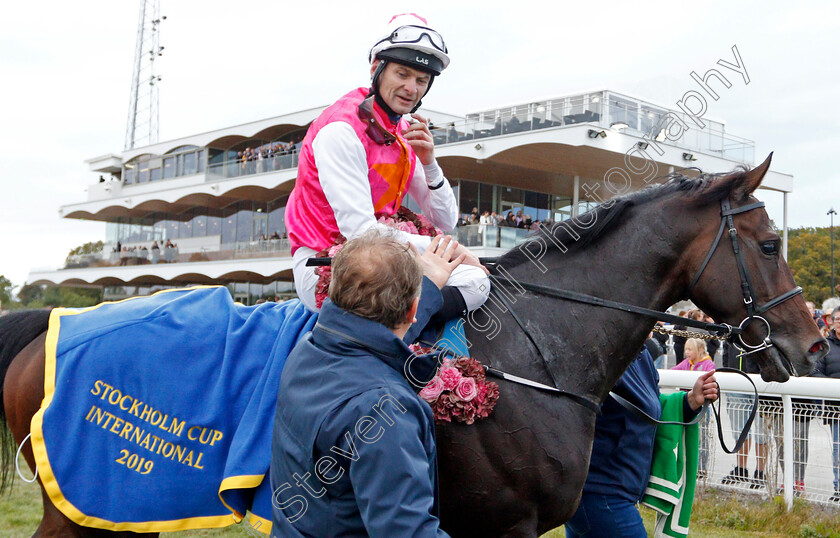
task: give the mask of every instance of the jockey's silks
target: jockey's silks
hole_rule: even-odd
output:
[[[358,88],[345,95],[323,112],[310,126],[302,144],[295,187],[288,200],[285,217],[293,254],[299,246],[305,246],[317,251],[329,247],[337,236],[339,231],[334,213],[321,185],[313,148],[313,142],[322,128],[333,122],[344,122],[354,130],[364,148],[374,212],[394,213],[401,207],[403,198],[408,191],[417,161],[414,151],[402,138],[402,133],[410,126],[407,121],[401,120],[394,126],[378,104],[373,106],[372,112],[377,122],[396,138],[391,144],[380,144],[367,133],[369,126],[359,115],[359,104],[365,99],[368,89]]]

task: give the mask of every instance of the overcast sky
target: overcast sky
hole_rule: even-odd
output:
[[[328,104],[351,88],[368,83],[367,52],[393,13],[418,12],[445,36],[453,62],[423,102],[431,109],[458,114],[606,87],[673,108],[684,92],[697,89],[690,72],[706,73],[720,58],[734,63],[731,47],[736,44],[751,81],[747,84],[733,72],[731,89],[721,89],[718,102],[709,101],[707,117],[725,121],[727,132],[755,141],[758,162],[774,150],[773,169],[794,175],[794,192],[789,199],[789,226],[828,226],[827,209],[840,207],[840,175],[837,162],[840,118],[840,2],[828,2],[741,2],[498,2],[491,0],[479,3],[369,1],[364,3],[194,0],[161,0],[163,55],[155,66],[160,76],[160,141]],[[5,4],[0,39],[0,182],[1,274],[22,285],[31,269],[59,267],[72,246],[104,238],[104,224],[58,218],[58,206],[85,201],[87,185],[98,180],[82,161],[123,149],[139,9],[138,0],[47,1],[34,3],[16,2]],[[762,192],[772,219],[782,224],[781,194]]]

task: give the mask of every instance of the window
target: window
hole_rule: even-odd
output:
[[[129,185],[135,183],[135,177],[136,173],[135,168],[133,164],[125,164],[122,175],[124,184]]]
[[[194,151],[183,155],[184,163],[184,175],[191,175],[197,173],[197,155]]]
[[[175,177],[175,157],[168,157],[163,160],[163,179],[169,179]]]

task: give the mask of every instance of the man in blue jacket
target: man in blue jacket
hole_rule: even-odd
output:
[[[450,261],[451,250],[438,237],[420,258],[413,247],[374,230],[346,243],[333,260],[329,300],[324,303],[316,327],[290,353],[281,378],[272,447],[271,482],[273,493],[272,537],[303,537],[362,536],[415,537],[449,536],[439,528],[439,507],[436,452],[433,415],[428,404],[419,398],[406,377],[406,365],[412,354],[403,339],[412,324],[423,326],[416,318],[421,292],[441,300],[439,289],[464,256]]]
[[[656,426],[646,422],[621,406],[611,397],[600,406],[602,412],[597,418],[589,471],[577,511],[565,525],[566,538],[625,537],[646,538],[647,534],[641,517],[635,505],[642,499],[650,476]],[[612,391],[636,404],[642,411],[659,420],[662,411],[659,399],[659,376],[649,352],[644,347],[624,373]],[[683,417],[688,421],[697,415],[706,399],[715,400],[719,396],[712,371],[700,375],[691,390],[685,395]]]

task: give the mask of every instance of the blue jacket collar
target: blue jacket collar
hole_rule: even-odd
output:
[[[313,339],[316,345],[328,351],[347,353],[356,350],[362,350],[367,353],[371,353],[403,375],[406,362],[412,353],[404,341],[382,324],[345,311],[326,299],[321,309],[317,323],[313,331]]]

